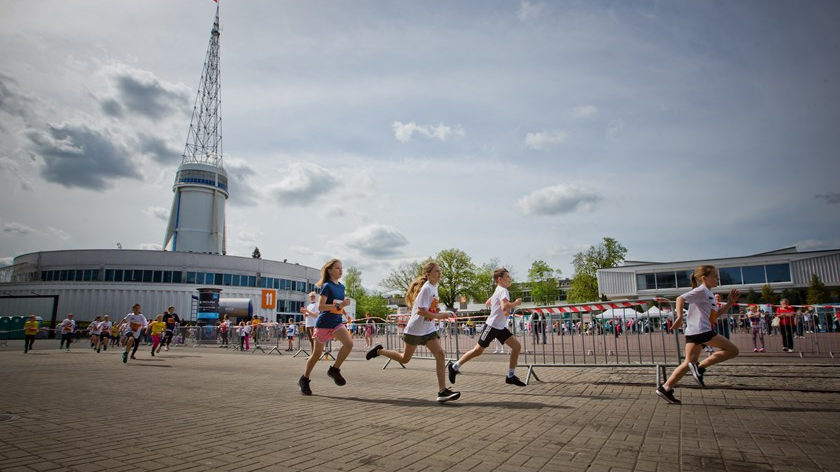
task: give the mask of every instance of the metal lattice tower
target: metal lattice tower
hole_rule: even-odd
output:
[[[222,147],[219,54],[220,21],[218,3],[200,85],[196,99],[182,162],[177,171],[173,188],[174,198],[163,246],[164,250],[218,254],[226,254],[225,203],[228,198],[228,177],[223,167]]]
[[[219,9],[217,4],[216,15],[207,52],[199,90],[197,94],[183,157],[182,163],[199,163],[222,167],[222,123],[221,118],[219,41],[220,37],[219,18]]]

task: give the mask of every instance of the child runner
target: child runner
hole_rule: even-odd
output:
[[[518,362],[518,356],[521,350],[521,345],[507,328],[507,315],[509,311],[522,303],[521,297],[511,303],[508,289],[511,284],[511,277],[509,271],[503,267],[494,271],[493,277],[497,285],[494,294],[490,297],[491,314],[487,319],[485,327],[480,336],[476,346],[471,350],[467,352],[456,362],[447,365],[450,383],[455,383],[456,375],[460,373],[461,366],[470,360],[481,355],[495,339],[510,348],[509,370],[504,383],[522,387],[526,386],[515,374],[515,368]]]
[[[168,350],[173,338],[176,327],[181,321],[177,313],[175,313],[175,307],[171,305],[163,315],[162,321],[165,323],[165,332],[163,340],[157,350],[158,354],[162,346],[167,352]]]
[[[132,312],[128,314],[119,324],[126,326],[125,334],[126,338],[125,349],[122,358],[123,363],[127,363],[129,355],[129,351],[131,351],[131,359],[136,359],[134,355],[139,345],[143,330],[147,324],[147,320],[144,315],[140,312],[141,308],[140,304],[135,303],[132,308]]]
[[[658,396],[673,404],[681,403],[674,395],[674,385],[689,371],[701,387],[705,386],[703,376],[706,369],[712,365],[734,358],[739,354],[738,348],[725,337],[714,332],[710,319],[719,313],[728,311],[733,303],[737,303],[740,293],[735,289],[730,290],[726,304],[719,306],[711,290],[719,284],[718,270],[712,265],[704,265],[695,269],[690,278],[693,289],[677,298],[676,305],[676,319],[673,326],[677,330],[683,322],[683,307],[686,302],[690,304],[686,315],[685,338],[685,360],[672,373],[666,382],[655,390]],[[704,344],[719,349],[699,363],[697,361]]]
[[[158,314],[153,322],[149,323],[147,328],[147,332],[151,334],[152,342],[151,355],[155,357],[155,353],[156,349],[159,353],[162,335],[167,326],[163,319],[165,314]]]
[[[317,320],[319,314],[318,309],[317,295],[314,291],[309,293],[309,304],[306,306],[301,308],[300,312],[304,315],[305,321],[305,327],[307,336],[310,342],[310,353],[314,348],[314,331]]]
[[[758,307],[756,304],[749,305],[747,314],[749,321],[754,348],[753,352],[765,352],[765,347],[763,330],[762,325],[763,320]],[[761,348],[758,350],[757,343],[757,337],[761,342]]]
[[[451,400],[457,400],[460,396],[460,392],[455,392],[446,387],[445,360],[445,354],[440,342],[440,336],[437,331],[436,320],[448,318],[455,315],[450,312],[440,312],[438,308],[438,291],[437,287],[441,277],[441,270],[438,264],[434,262],[427,262],[423,267],[421,276],[415,279],[410,285],[406,293],[405,300],[407,305],[412,307],[412,314],[403,332],[404,348],[403,354],[392,350],[385,350],[381,344],[376,346],[366,354],[367,360],[383,355],[404,365],[409,362],[418,346],[426,346],[435,358],[438,387],[437,402],[445,402]]]
[[[297,325],[296,327],[295,323],[293,318],[288,318],[288,325],[286,332],[288,341],[288,347],[285,351],[292,351],[294,350],[293,346],[293,342],[295,338]]]
[[[341,261],[337,259],[331,259],[322,267],[320,279],[315,285],[321,288],[318,308],[319,312],[314,333],[315,341],[312,354],[307,361],[305,371],[297,383],[303,395],[312,395],[310,384],[310,375],[321,356],[326,342],[334,338],[340,341],[342,345],[333,365],[329,367],[327,374],[339,386],[345,385],[346,381],[340,373],[340,367],[351,351],[353,346],[353,339],[343,323],[343,308],[351,304],[351,300],[345,297],[345,288],[339,281],[343,274],[343,269]]]
[[[90,323],[88,328],[91,339],[93,346],[97,353],[99,353],[101,344],[102,322],[102,316],[96,316],[94,321]]]
[[[35,315],[30,315],[28,321],[25,322],[24,327],[25,340],[24,347],[24,353],[26,353],[33,348],[35,339],[37,335],[40,325]]]
[[[100,345],[99,343],[100,348],[106,351],[109,343],[111,340],[111,332],[113,324],[110,320],[109,315],[105,315],[101,326]],[[99,352],[99,349],[96,351]]]
[[[64,348],[66,352],[69,352],[72,341],[72,336],[76,328],[76,324],[73,319],[74,315],[73,313],[68,313],[67,318],[62,321],[58,328],[61,335],[60,350]]]

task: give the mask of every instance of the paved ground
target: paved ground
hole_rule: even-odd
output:
[[[687,378],[676,391],[683,405],[668,405],[653,394],[655,373],[653,368],[536,368],[539,379],[522,388],[503,384],[507,356],[487,354],[466,366],[456,385],[463,398],[447,404],[436,404],[433,363],[415,359],[404,369],[393,363],[384,370],[381,358],[366,363],[362,351],[354,352],[342,369],[349,383],[339,388],[326,376],[327,362],[321,362],[313,374],[314,397],[301,397],[295,384],[305,364],[303,356],[238,353],[210,347],[181,347],[153,358],[144,349],[125,366],[116,351],[98,354],[77,344],[70,353],[58,352],[56,341],[38,340],[35,351],[25,355],[19,349],[23,341],[11,341],[0,352],[0,471],[196,471],[219,470],[242,471],[491,471],[737,471],[836,470],[840,454],[840,362],[824,358],[819,366],[806,359],[776,357],[770,365],[720,367],[707,373],[707,389],[699,389]]]

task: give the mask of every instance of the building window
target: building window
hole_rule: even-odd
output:
[[[720,285],[724,286],[729,285],[738,285],[742,284],[741,270],[740,267],[731,267],[727,268],[719,268],[720,280]]]
[[[742,267],[743,281],[744,284],[766,284],[765,268],[762,264],[761,266],[746,266]]]
[[[682,271],[677,271],[676,274],[677,282],[677,286],[681,288],[691,288],[690,278],[693,273],[693,270],[686,270]]]
[[[656,283],[655,274],[651,273],[636,274],[637,282],[637,286],[638,290],[651,290],[656,288]]]
[[[656,286],[658,289],[669,288],[676,288],[676,277],[674,272],[667,272],[663,273],[655,273]]]
[[[776,264],[766,265],[767,281],[768,283],[783,282],[791,282],[790,268],[788,263],[782,264]]]

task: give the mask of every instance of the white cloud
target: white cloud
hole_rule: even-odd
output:
[[[168,221],[169,217],[169,210],[165,208],[161,207],[147,207],[145,211],[146,214],[163,221]]]
[[[824,199],[827,204],[835,204],[840,203],[840,193],[831,193],[827,194],[819,194],[814,197],[820,199]]]
[[[442,124],[437,126],[427,125],[419,125],[414,122],[404,123],[395,120],[392,126],[395,137],[398,141],[404,142],[408,142],[412,140],[415,134],[428,139],[436,139],[442,141],[446,141],[451,138],[463,138],[465,135],[465,130],[459,125],[452,127]]]
[[[616,136],[625,128],[625,124],[623,120],[611,120],[607,126],[606,135],[608,138],[612,138]]]
[[[571,213],[581,211],[591,211],[603,198],[593,190],[566,184],[559,184],[534,191],[530,194],[520,198],[517,202],[517,206],[520,212],[525,215],[555,215]]]
[[[47,227],[49,234],[50,234],[63,240],[68,240],[72,237],[67,232],[61,229],[56,228],[52,227]]]
[[[520,2],[520,7],[518,12],[518,16],[521,21],[535,20],[541,17],[543,12],[545,8],[545,4],[541,3],[532,3],[524,0]]]
[[[524,141],[526,148],[537,150],[546,150],[554,146],[563,142],[568,138],[568,134],[564,132],[549,132],[544,131],[540,132],[527,134]]]
[[[594,106],[589,105],[582,106],[576,107],[573,111],[574,116],[580,118],[586,118],[594,116],[598,113],[598,108]]]
[[[321,217],[326,219],[335,218],[339,218],[345,216],[346,213],[343,207],[336,205],[328,206],[322,209],[320,213]]]
[[[332,187],[340,181],[333,174],[333,172],[316,164],[305,162],[293,162],[288,165],[286,169],[279,171],[283,178],[276,184],[269,187],[268,192],[283,204],[298,206],[307,206],[315,202],[317,198],[332,191]]]
[[[363,256],[370,257],[391,257],[399,254],[399,249],[408,244],[408,240],[396,229],[390,226],[378,224],[369,225],[361,227],[346,235],[343,242],[350,248],[359,251]]]
[[[20,223],[14,222],[4,222],[2,226],[2,233],[14,233],[18,234],[25,235],[36,233],[41,233],[33,229]]]

